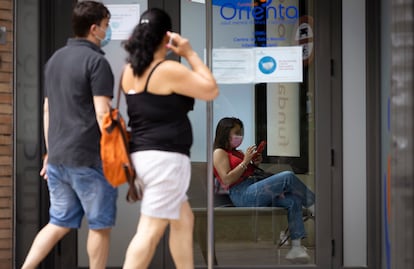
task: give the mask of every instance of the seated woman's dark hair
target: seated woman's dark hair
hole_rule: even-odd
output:
[[[217,125],[215,134],[215,138],[214,142],[213,149],[221,148],[227,151],[230,147],[229,141],[229,137],[231,129],[238,125],[243,129],[243,124],[241,120],[237,118],[233,117],[225,117],[220,120]]]
[[[152,8],[147,10],[142,14],[139,22],[134,29],[129,39],[123,43],[124,47],[128,54],[127,62],[130,63],[133,70],[134,75],[138,76],[142,75],[145,70],[153,60],[153,54],[158,49],[164,38],[166,33],[172,29],[172,24],[170,16],[164,11],[158,8]]]

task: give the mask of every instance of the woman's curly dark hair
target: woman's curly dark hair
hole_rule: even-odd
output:
[[[139,22],[135,27],[129,39],[123,43],[125,49],[128,53],[127,62],[131,64],[132,69],[135,76],[140,76],[151,63],[153,59],[154,52],[158,49],[167,31],[171,31],[172,27],[171,17],[164,11],[158,8],[152,8],[147,10],[142,14]]]
[[[231,129],[238,125],[243,129],[243,123],[240,119],[233,117],[225,117],[220,120],[217,125],[215,133],[215,138],[214,142],[213,149],[222,148],[220,149],[228,150],[231,148],[229,140],[230,134]]]

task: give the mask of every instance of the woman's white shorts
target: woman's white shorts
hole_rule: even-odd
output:
[[[131,156],[136,170],[137,176],[141,179],[144,184],[143,198],[141,202],[141,214],[152,217],[167,219],[179,219],[180,215],[181,206],[188,198],[186,193],[189,187],[191,175],[191,163],[190,159],[187,155],[179,153],[154,150],[133,152]]]

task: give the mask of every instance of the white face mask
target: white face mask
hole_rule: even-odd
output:
[[[230,140],[230,144],[232,148],[236,148],[240,146],[243,140],[243,136],[239,135],[232,135]]]

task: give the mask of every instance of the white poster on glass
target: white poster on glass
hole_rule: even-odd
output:
[[[300,150],[299,99],[299,85],[295,84],[281,83],[268,84],[267,93],[267,156],[274,156],[300,157]]]
[[[110,24],[112,32],[112,36],[111,39],[116,40],[124,40],[128,39],[132,32],[135,26],[138,24],[140,16],[140,4],[108,4],[107,7],[111,13]]]
[[[255,48],[255,79],[254,83],[290,82],[303,82],[302,63],[302,46],[285,46],[282,47]]]
[[[213,49],[212,53],[213,63],[212,68],[214,76],[218,83],[225,84],[238,84],[251,83],[254,79],[254,69],[252,64],[254,57],[252,50],[248,49]]]
[[[213,49],[212,56],[212,66],[213,74],[218,83],[223,84],[267,83],[284,82],[303,82],[302,46],[288,46],[286,47],[279,47],[243,49]]]

